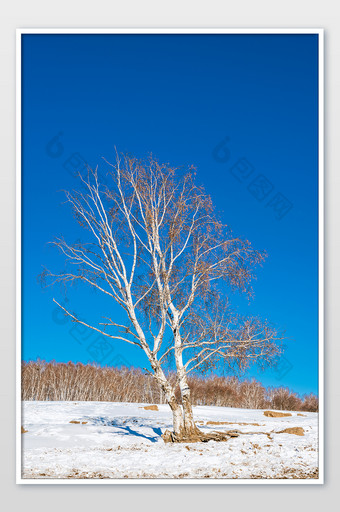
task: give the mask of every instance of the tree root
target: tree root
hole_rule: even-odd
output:
[[[186,443],[207,442],[211,440],[218,441],[227,441],[233,437],[237,437],[242,433],[236,430],[232,430],[224,432],[219,432],[215,431],[207,433],[201,432],[198,428],[192,432],[180,434],[167,430],[162,434],[163,441],[166,443]]]
[[[201,432],[198,428],[190,432],[185,432],[180,434],[167,430],[162,434],[163,441],[166,443],[186,443],[207,442],[211,440],[218,441],[227,441],[231,438],[235,437],[239,437],[239,435],[252,435],[256,434],[261,435],[266,435],[270,439],[272,439],[272,434],[281,432],[262,432],[264,431],[256,432],[242,432],[238,430],[231,430],[224,432],[217,431],[213,431],[208,433]]]

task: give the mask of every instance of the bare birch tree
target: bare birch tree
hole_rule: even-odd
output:
[[[97,325],[92,325],[55,301],[72,320],[98,332],[116,342],[122,341],[139,347],[144,353],[150,365],[152,374],[164,393],[173,415],[173,432],[167,432],[164,437],[165,441],[206,440],[212,437],[202,433],[195,425],[188,382],[188,373],[215,367],[224,363],[230,367],[244,368],[257,361],[268,365],[279,352],[278,344],[279,336],[268,323],[255,318],[242,318],[233,313],[226,298],[227,291],[233,289],[251,295],[250,286],[256,266],[264,261],[265,254],[253,249],[249,242],[234,237],[230,229],[219,220],[211,200],[202,187],[197,185],[194,168],[178,176],[176,170],[167,165],[158,163],[152,156],[144,162],[126,155],[117,156],[115,164],[107,163],[109,171],[104,185],[99,178],[97,169],[78,175],[82,186],[78,191],[66,192],[66,197],[80,226],[88,231],[91,241],[71,245],[61,237],[53,242],[63,254],[68,264],[66,271],[58,274],[48,271],[43,272],[51,284],[61,282],[67,284],[78,281],[101,292],[118,304],[126,314],[126,323],[120,324],[110,317]],[[177,400],[174,387],[167,378],[164,366],[170,363],[175,370],[182,400]]]

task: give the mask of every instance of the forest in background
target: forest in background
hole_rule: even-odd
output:
[[[167,403],[164,396],[153,376],[146,373],[139,369],[131,368],[100,367],[95,365],[68,362],[64,363],[37,361],[22,362],[22,400],[29,401],[95,401],[149,403],[158,404]],[[286,387],[265,387],[259,382],[254,379],[250,380],[242,380],[235,376],[210,376],[205,378],[198,376],[191,376],[189,382],[193,401],[193,405],[199,405],[261,409],[268,409],[318,412],[318,397],[312,393],[307,395],[301,396]],[[175,374],[169,373],[170,382],[175,383]],[[176,389],[177,396],[180,401],[180,390]]]

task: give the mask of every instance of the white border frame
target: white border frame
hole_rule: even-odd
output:
[[[148,484],[183,485],[194,484],[205,485],[210,484],[229,485],[250,484],[261,485],[286,484],[293,485],[300,484],[315,485],[324,483],[324,30],[318,28],[286,29],[282,28],[272,29],[264,28],[236,29],[232,28],[228,29],[222,28],[218,29],[202,28],[193,29],[173,28],[98,29],[94,28],[82,29],[16,29],[16,36],[16,384],[16,484],[72,484],[103,485]],[[21,38],[22,34],[313,34],[318,35],[319,105],[319,127],[318,131],[319,153],[319,188],[318,192],[319,222],[318,226],[319,260],[319,318],[319,366],[318,370],[319,388],[319,414],[318,433],[319,479],[313,479],[201,479],[86,479],[23,479],[21,475],[22,469],[21,412],[21,105]]]

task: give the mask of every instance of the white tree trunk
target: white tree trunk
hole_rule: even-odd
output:
[[[181,394],[183,409],[184,419],[184,423],[185,435],[189,437],[198,433],[199,431],[195,423],[193,413],[191,397],[191,392],[189,386],[185,367],[183,363],[182,350],[181,351],[182,345],[181,338],[179,332],[177,328],[174,329],[175,343],[175,358],[178,378]]]
[[[178,402],[176,398],[174,390],[171,385],[166,378],[162,369],[159,365],[155,364],[153,367],[155,374],[156,380],[163,391],[165,395],[166,400],[171,409],[173,416],[173,425],[174,433],[181,436],[183,435],[185,429],[185,425],[182,407]]]

